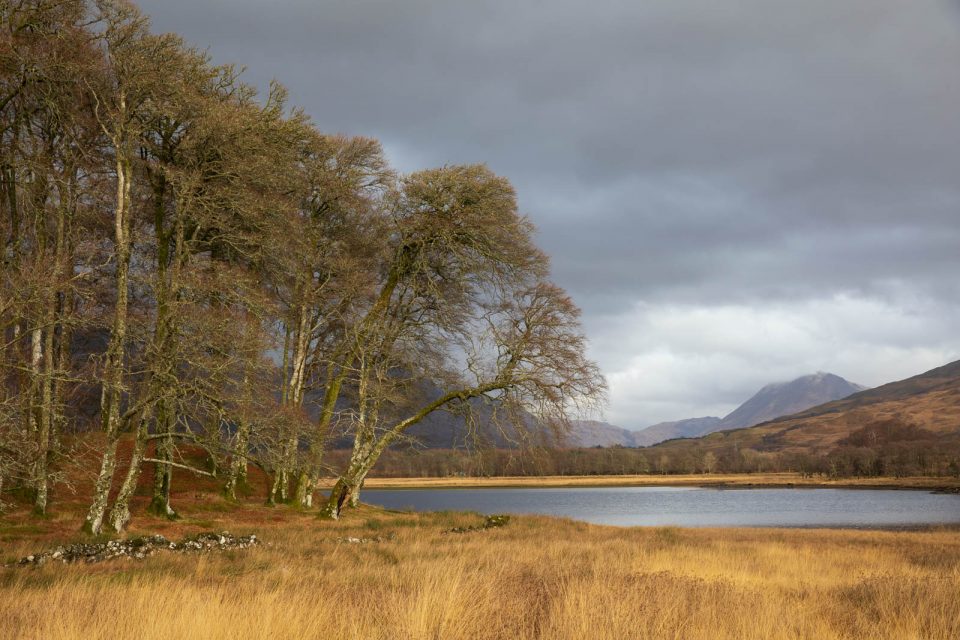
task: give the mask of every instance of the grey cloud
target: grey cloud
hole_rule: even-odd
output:
[[[378,136],[402,170],[458,162],[484,162],[516,183],[523,208],[539,227],[539,241],[552,256],[556,278],[583,305],[588,329],[612,333],[594,337],[596,356],[614,378],[629,379],[629,362],[621,362],[632,330],[646,331],[666,342],[633,344],[638,360],[668,351],[677,366],[676,389],[700,389],[708,376],[696,375],[690,336],[625,325],[639,303],[663,310],[673,305],[716,311],[732,304],[755,309],[786,303],[797,314],[811,312],[806,302],[850,295],[892,312],[917,303],[928,310],[908,346],[889,328],[900,350],[887,354],[904,366],[883,368],[873,356],[882,338],[856,352],[871,368],[891,374],[956,353],[937,327],[960,321],[957,248],[960,244],[960,125],[960,2],[943,0],[909,3],[898,0],[658,0],[546,1],[359,0],[263,2],[251,0],[145,0],[140,3],[161,30],[175,30],[222,62],[247,63],[249,80],[263,85],[276,76],[324,130]],[[758,380],[790,369],[780,361],[744,365],[756,353],[738,344],[712,347],[710,375],[722,375],[723,363],[734,371],[727,392],[705,395],[700,406],[717,408]],[[858,343],[859,323],[849,321],[805,343],[806,357],[782,348],[807,365],[829,360],[830,341]],[[647,378],[636,380],[632,399],[653,404],[665,392]],[[615,399],[617,416],[633,403]],[[710,331],[707,321],[691,331]]]

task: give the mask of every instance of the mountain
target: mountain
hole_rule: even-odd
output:
[[[866,389],[860,385],[849,382],[841,377],[830,373],[819,373],[801,377],[786,383],[778,383],[767,385],[730,414],[723,418],[720,430],[748,427],[783,416],[793,414],[822,404],[841,399]]]
[[[702,417],[669,422],[664,422],[653,425],[635,433],[633,439],[636,446],[649,446],[665,440],[676,438],[687,438],[698,437],[722,428],[723,419],[716,417]]]
[[[768,384],[735,410],[723,418],[698,418],[657,424],[637,432],[634,438],[637,446],[648,446],[671,439],[700,437],[713,432],[747,427],[846,397],[864,390],[863,386],[852,383],[834,374],[821,372],[798,378],[789,382]]]
[[[767,385],[725,418],[705,417],[660,423],[638,431],[629,430],[602,421],[590,420],[573,421],[572,430],[565,440],[564,445],[574,447],[643,447],[678,438],[696,438],[718,431],[746,427],[845,397],[865,388],[828,373],[816,373],[789,382]],[[477,418],[469,429],[463,415],[441,411],[435,412],[408,432],[409,439],[426,448],[465,448],[482,441],[501,447],[509,447],[515,444],[511,434],[502,432],[491,424],[493,407],[476,401],[475,407]],[[441,395],[440,388],[428,383],[421,391],[425,400]],[[534,419],[530,416],[527,421],[530,432],[545,443],[550,442],[549,434],[542,432],[538,437]],[[349,447],[351,442],[348,437],[338,437],[333,440],[334,447]]]
[[[619,427],[605,422],[592,420],[579,420],[573,422],[571,432],[567,438],[566,445],[573,447],[582,447],[586,448],[599,446],[604,447],[618,446],[631,447],[637,446],[635,439],[636,432]]]
[[[960,440],[960,360],[904,380],[894,382],[752,426],[710,434],[697,439],[663,442],[657,448],[677,451],[696,448],[702,451],[727,449],[817,454],[826,453],[840,446],[859,446],[864,439],[881,444],[885,441],[906,441],[922,439],[945,443]]]

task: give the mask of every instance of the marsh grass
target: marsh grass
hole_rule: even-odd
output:
[[[638,528],[623,529],[543,517],[513,517],[507,526],[453,536],[442,533],[452,526],[479,526],[484,518],[470,514],[403,514],[364,508],[335,523],[317,521],[312,515],[284,509],[251,508],[230,514],[216,510],[170,525],[185,533],[209,525],[239,534],[254,532],[267,543],[252,550],[197,556],[162,554],[145,560],[0,569],[0,637],[37,639],[164,638],[246,639],[250,638],[493,639],[574,639],[677,638],[690,639],[761,638],[874,639],[881,638],[954,639],[960,636],[960,532],[948,529],[908,532],[829,530]],[[3,550],[7,556],[37,551],[38,537],[22,528],[20,538]],[[337,541],[375,531],[384,541],[356,545]]]

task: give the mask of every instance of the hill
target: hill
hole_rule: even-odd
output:
[[[863,391],[865,387],[850,382],[835,374],[819,372],[787,382],[766,385],[740,406],[722,419],[713,417],[697,418],[657,424],[637,432],[634,437],[635,446],[648,446],[664,441],[679,438],[693,438],[720,431],[747,427],[801,411]]]
[[[824,455],[845,448],[877,449],[922,444],[925,449],[933,447],[955,447],[960,441],[960,360],[904,380],[894,382],[750,427],[710,434],[695,440],[674,440],[660,444],[656,448],[663,451],[687,451],[752,450],[758,453],[782,453]]]
[[[650,446],[663,441],[676,438],[690,438],[702,436],[720,429],[723,421],[720,417],[710,417],[694,418],[683,420],[658,423],[635,433],[634,440],[636,446]]]
[[[864,391],[866,387],[850,382],[839,376],[830,373],[818,372],[818,373],[801,377],[786,383],[775,383],[766,386],[735,410],[722,419],[721,430],[748,427],[802,411]]]
[[[633,447],[645,447],[676,438],[695,438],[719,431],[751,426],[782,416],[791,414],[862,391],[866,388],[850,382],[834,374],[821,372],[798,378],[789,382],[768,384],[723,419],[710,416],[659,423],[637,431],[628,430],[605,422],[584,420],[575,422],[566,444],[576,447],[608,447],[612,446]]]
[[[601,421],[591,420],[578,420],[573,422],[571,432],[564,443],[573,447],[606,447],[617,446],[632,447],[637,446],[635,440],[636,432]]]

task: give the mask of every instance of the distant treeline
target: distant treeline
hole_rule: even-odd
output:
[[[678,449],[607,447],[564,449],[542,449],[521,453],[514,450],[500,449],[472,452],[462,450],[412,449],[389,451],[383,456],[376,472],[377,477],[402,477],[592,475],[749,473],[795,472],[836,478],[890,476],[960,476],[960,442],[931,446],[929,442],[896,442],[877,447],[843,444],[824,454],[789,452],[764,452],[730,446],[714,450],[690,444]],[[332,456],[344,456],[344,452],[332,452]]]

